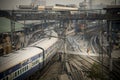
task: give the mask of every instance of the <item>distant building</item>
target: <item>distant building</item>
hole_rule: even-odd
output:
[[[79,6],[81,10],[88,9],[101,9],[105,7],[107,6],[105,5],[120,5],[120,0],[83,0],[83,1],[79,3]]]
[[[35,6],[39,5],[40,6],[45,6],[46,4],[46,0],[32,0],[31,3]]]
[[[92,5],[92,0],[84,0],[84,1],[79,3],[79,6],[81,10],[87,9],[91,9]]]

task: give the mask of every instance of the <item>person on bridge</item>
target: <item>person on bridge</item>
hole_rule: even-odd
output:
[[[89,53],[90,49],[91,48],[87,48],[87,53]]]

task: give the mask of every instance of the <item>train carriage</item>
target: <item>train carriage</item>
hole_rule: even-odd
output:
[[[45,38],[27,47],[20,50],[14,52],[7,55],[3,56],[0,57],[0,80],[22,80],[31,75],[36,71],[42,69],[49,61],[55,54],[57,50],[56,47],[57,47],[58,39],[56,38]],[[57,34],[53,31],[52,30],[52,35],[55,36],[57,36]]]

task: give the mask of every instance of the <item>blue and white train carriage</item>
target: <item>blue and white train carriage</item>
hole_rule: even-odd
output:
[[[36,71],[44,67],[47,63],[55,54],[57,50],[58,44],[58,40],[59,39],[51,37],[53,38],[45,38],[31,45],[30,46],[17,51],[9,54],[5,56],[1,56],[0,59],[0,80],[22,80],[34,73]],[[57,36],[57,32],[56,34],[54,31],[52,31],[52,35],[55,36]]]

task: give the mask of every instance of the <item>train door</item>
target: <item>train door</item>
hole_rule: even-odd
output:
[[[5,77],[1,80],[11,80],[9,78],[9,74],[8,76]]]
[[[43,56],[39,55],[39,58],[42,58],[42,63],[41,61],[43,68],[45,65],[45,55],[46,51],[41,47],[37,46],[33,46],[36,47],[42,50],[42,55]],[[39,66],[41,66],[40,63]],[[41,54],[41,53],[40,52],[40,54]]]
[[[43,53],[43,68],[46,64],[46,62],[47,56],[46,58],[47,52],[47,51],[46,49]]]
[[[39,68],[40,70],[43,66],[44,62],[43,52],[39,54]]]
[[[8,80],[13,80],[13,76],[12,72],[9,76],[8,74]]]

